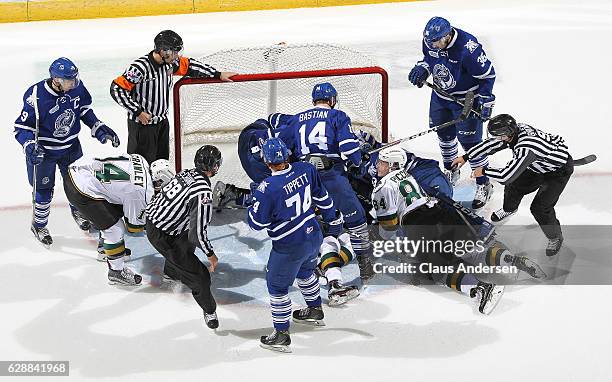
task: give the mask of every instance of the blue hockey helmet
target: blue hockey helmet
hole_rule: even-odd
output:
[[[65,57],[60,57],[52,62],[49,68],[50,77],[53,79],[57,79],[59,84],[60,84],[61,90],[66,91],[76,88],[80,82],[78,69],[74,63],[69,59]]]
[[[289,153],[287,148],[284,142],[280,138],[276,137],[272,137],[267,139],[262,146],[262,150],[264,161],[269,164],[279,164],[288,161]]]
[[[328,82],[315,85],[312,91],[312,98],[313,102],[320,100],[332,100],[334,104],[337,96],[337,92],[333,85]]]
[[[451,25],[448,20],[437,16],[430,19],[427,23],[423,32],[423,37],[425,42],[428,47],[434,49],[432,43],[439,40],[447,35],[451,33],[452,29]]]

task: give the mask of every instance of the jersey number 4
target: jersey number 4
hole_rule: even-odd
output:
[[[111,163],[103,163],[103,167],[101,171],[95,171],[95,175],[98,180],[102,183],[109,183],[112,181],[130,181],[130,175],[119,167]]]

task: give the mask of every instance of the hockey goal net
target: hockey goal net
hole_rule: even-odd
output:
[[[226,50],[199,58],[203,62],[221,71],[234,71],[241,74],[232,78],[233,82],[222,82],[212,79],[183,78],[174,86],[174,133],[171,145],[171,157],[177,170],[193,167],[193,158],[196,150],[203,144],[214,144],[222,150],[223,164],[216,179],[247,188],[250,181],[242,170],[237,151],[238,137],[242,129],[259,118],[265,118],[273,112],[293,114],[312,108],[311,91],[316,83],[331,82],[338,92],[338,107],[350,116],[354,128],[366,131],[382,141],[387,141],[387,103],[388,81],[387,74],[372,58],[349,48],[328,44],[313,44],[291,45],[282,43],[273,46]]]

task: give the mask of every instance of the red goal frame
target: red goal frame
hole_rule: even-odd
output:
[[[255,74],[242,74],[236,75],[231,78],[233,82],[242,82],[266,80],[277,80],[303,78],[324,77],[332,77],[352,75],[373,74],[378,74],[381,78],[381,98],[382,104],[381,117],[382,123],[381,130],[381,137],[383,142],[387,142],[388,136],[388,74],[383,68],[376,66],[371,67],[349,68],[307,71],[279,72]],[[184,77],[175,83],[173,91],[174,121],[174,136],[175,166],[177,174],[182,168],[181,161],[182,149],[181,140],[176,138],[181,136],[180,117],[181,113],[180,98],[180,91],[183,86],[212,83],[224,83],[231,84],[231,82],[224,82],[218,79],[206,78],[188,78]]]

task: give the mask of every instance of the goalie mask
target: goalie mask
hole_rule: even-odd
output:
[[[155,191],[159,191],[162,187],[169,183],[175,176],[174,172],[171,170],[169,161],[165,159],[158,159],[151,164],[150,169],[152,179]]]

